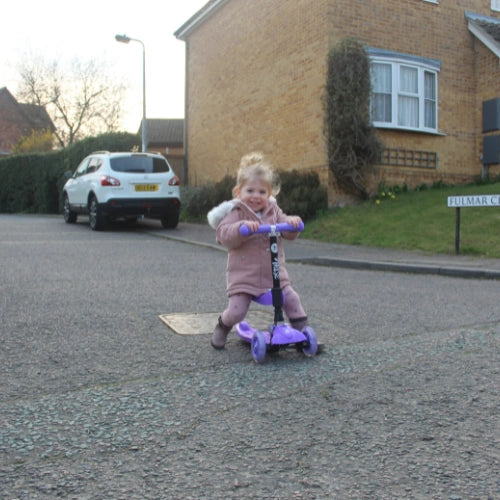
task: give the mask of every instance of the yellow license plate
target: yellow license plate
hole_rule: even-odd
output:
[[[159,190],[158,189],[158,184],[136,184],[135,187],[135,191],[140,191],[144,192],[145,191],[150,192]]]

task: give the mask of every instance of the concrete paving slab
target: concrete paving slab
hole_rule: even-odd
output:
[[[185,313],[163,314],[159,315],[159,319],[176,334],[181,335],[200,335],[211,334],[217,322],[220,312],[207,312],[205,313]],[[253,326],[259,329],[266,329],[273,320],[272,311],[268,311],[261,309],[257,309],[249,311],[246,321]]]

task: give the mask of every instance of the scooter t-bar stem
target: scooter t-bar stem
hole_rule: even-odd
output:
[[[266,224],[262,224],[256,231],[251,231],[249,227],[244,224],[240,227],[239,231],[242,236],[248,236],[252,234],[261,233],[269,233],[273,232],[273,228],[276,233],[283,232],[299,232],[303,231],[304,227],[304,223],[301,221],[298,227],[292,225],[287,223],[279,223],[275,225]]]

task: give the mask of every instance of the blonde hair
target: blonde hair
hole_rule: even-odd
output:
[[[240,190],[244,184],[250,180],[257,179],[268,185],[271,194],[276,197],[280,190],[280,183],[279,176],[274,170],[269,162],[265,158],[262,152],[252,152],[242,157],[237,175],[237,181],[232,193],[236,198],[236,192]]]

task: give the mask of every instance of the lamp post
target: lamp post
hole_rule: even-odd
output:
[[[115,41],[128,44],[131,40],[139,43],[142,45],[143,57],[143,104],[142,131],[142,152],[146,152],[147,148],[147,134],[146,111],[146,103],[145,70],[145,48],[144,44],[141,40],[132,38],[125,35],[115,35]]]

